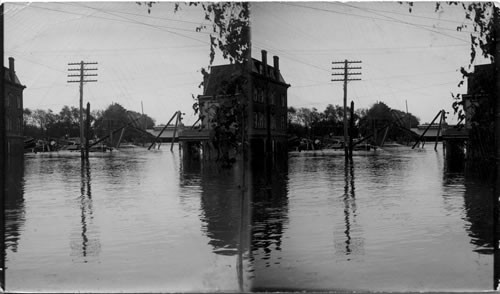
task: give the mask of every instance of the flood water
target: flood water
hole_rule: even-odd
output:
[[[176,148],[151,151],[142,148],[110,153],[94,153],[82,164],[78,153],[27,154],[22,162],[11,161],[8,166],[8,190],[5,206],[5,243],[6,287],[7,291],[174,292],[197,292],[267,290],[357,290],[404,291],[489,290],[493,288],[492,221],[491,187],[458,171],[448,171],[440,147],[436,153],[430,145],[423,150],[398,148],[356,153],[352,165],[345,165],[343,153],[327,151],[291,153],[288,159],[267,168],[261,165],[254,166],[251,173],[239,163],[229,170],[207,162],[182,158]],[[248,186],[249,195],[241,188]]]
[[[239,291],[248,287],[243,278],[244,255],[248,248],[240,239],[240,218],[242,214],[238,185],[240,180],[238,170],[221,170],[213,166],[201,168],[200,164],[185,164],[180,160],[177,147],[171,153],[168,147],[151,152],[146,149],[107,153],[91,153],[88,163],[82,164],[78,153],[31,154],[25,156],[23,170],[11,166],[11,192],[6,205],[6,290],[14,291],[74,292],[78,290],[96,292],[130,292]],[[21,177],[21,181],[15,181],[14,176]]]
[[[345,165],[343,153],[322,151],[290,154],[288,170],[275,171],[267,178],[273,193],[265,195],[266,179],[256,184],[256,191],[262,190],[254,196],[254,224],[252,249],[254,277],[253,290],[324,290],[401,291],[493,290],[493,226],[492,193],[489,186],[477,180],[468,179],[462,171],[449,171],[444,163],[441,145],[436,153],[431,145],[422,150],[412,150],[408,148],[395,148],[354,154],[353,165]]]

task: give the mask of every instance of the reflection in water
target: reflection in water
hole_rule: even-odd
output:
[[[237,187],[238,183],[237,173],[232,169],[219,169],[217,165],[204,164],[202,170],[201,183],[202,195],[201,193],[202,220],[205,226],[204,230],[210,239],[209,244],[213,246],[214,250],[217,254],[228,255],[236,255],[239,241],[240,199],[239,191]],[[221,189],[225,184],[226,188]]]
[[[97,257],[100,251],[100,244],[96,229],[94,228],[93,221],[92,190],[91,192],[91,167],[88,159],[86,159],[81,161],[81,166],[80,173],[81,179],[79,200],[81,229],[77,237],[72,237],[71,240],[72,256],[77,256],[85,263],[89,262],[89,257]]]
[[[272,250],[281,251],[282,239],[288,220],[288,204],[287,193],[288,187],[287,183],[288,175],[288,164],[286,160],[283,161],[276,161],[272,166],[268,163],[254,161],[252,165],[252,181],[251,185],[252,201],[252,259],[257,259],[265,261],[265,266],[269,268]]]
[[[446,207],[449,212],[457,209],[461,209],[465,212],[463,218],[467,223],[466,230],[471,239],[470,241],[475,247],[472,251],[482,254],[493,254],[495,238],[493,233],[494,229],[493,214],[493,183],[488,179],[481,179],[465,173],[463,165],[453,163],[450,165],[446,164],[444,171],[443,182],[443,186],[445,191],[444,196],[445,201],[448,201],[450,197],[463,197],[463,208],[454,207],[449,204]]]
[[[176,152],[136,149],[109,153],[94,153],[83,164],[78,153],[62,152],[50,154],[29,154],[25,159],[26,163],[23,190],[10,206],[16,213],[9,231],[15,251],[6,251],[8,290],[14,292],[37,292],[41,289],[58,292],[156,292],[238,291],[238,286],[243,289],[248,280],[244,279],[244,259],[248,257],[248,237],[240,233],[240,227],[249,227],[240,219],[248,219],[248,211],[241,212],[245,199],[240,196],[239,177],[241,169],[237,166],[232,170],[221,170],[199,163],[185,164]],[[22,220],[26,210],[26,221]]]
[[[236,269],[240,291],[245,291],[245,268],[248,255],[250,235],[249,230],[249,203],[245,188],[248,176],[241,162],[230,168],[223,168],[216,162],[203,161],[198,158],[192,158],[187,156],[182,159],[180,182],[181,187],[199,187],[201,191],[201,213],[200,218],[203,224],[202,230],[209,238],[209,243],[213,248],[213,252],[219,255],[237,256]]]
[[[415,151],[408,148],[389,148],[377,152],[357,153],[347,165],[342,154],[334,151],[290,153],[288,172],[283,186],[287,187],[281,195],[274,192],[268,196],[257,188],[253,195],[253,264],[255,269],[254,290],[265,291],[339,290],[362,291],[435,291],[491,289],[492,269],[492,260],[485,249],[491,249],[492,232],[489,213],[490,205],[485,197],[492,194],[484,184],[458,178],[443,178],[444,162],[441,154],[427,150]],[[279,195],[282,201],[280,216],[272,215],[272,203],[265,198]],[[266,173],[257,173],[259,179],[265,183]]]
[[[7,170],[6,177],[6,187],[4,205],[5,228],[4,249],[9,250],[13,252],[17,252],[22,227],[25,221],[24,184],[24,161],[22,157],[9,157],[7,161],[6,170]],[[4,256],[6,254],[4,250]]]
[[[350,255],[362,255],[364,251],[363,248],[363,239],[357,235],[361,231],[356,222],[357,213],[356,209],[355,188],[354,165],[353,161],[346,161],[344,167],[344,193],[343,197],[344,211],[344,220],[345,228],[343,232],[345,235],[345,246],[343,246],[338,242],[335,243],[336,252],[338,256],[345,256],[347,261],[351,260],[352,256]],[[353,232],[358,233],[353,237]],[[340,241],[342,238],[339,238]]]
[[[500,277],[499,266],[499,251],[495,250],[500,234],[496,222],[495,210],[498,206],[497,200],[494,194],[494,186],[493,177],[480,178],[466,171],[466,166],[464,161],[448,159],[445,162],[443,181],[444,190],[454,187],[463,187],[463,209],[465,213],[464,218],[467,222],[466,231],[471,239],[470,243],[474,245],[473,251],[479,254],[490,255],[494,255],[493,272],[493,289],[497,289]]]
[[[466,178],[465,181],[464,206],[466,215],[466,218],[470,225],[467,229],[468,233],[471,238],[471,243],[478,247],[473,251],[484,254],[492,254],[495,242],[493,232],[493,196],[491,198],[493,186],[489,183],[480,183],[479,181]]]

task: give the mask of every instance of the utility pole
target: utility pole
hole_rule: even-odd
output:
[[[361,75],[361,72],[349,72],[349,70],[357,69],[361,69],[361,67],[353,67],[349,64],[361,63],[361,61],[350,61],[346,60],[337,62],[332,62],[333,65],[337,65],[341,64],[344,67],[332,67],[332,70],[342,70],[342,73],[336,72],[332,73],[332,76],[343,76],[343,79],[333,79],[330,81],[343,81],[344,83],[343,90],[344,88],[343,111],[344,135],[344,147],[346,161],[348,158],[348,149],[349,151],[348,142],[348,135],[347,112],[347,85],[348,81],[362,80],[359,78],[353,78],[350,76],[357,75]]]
[[[90,129],[90,104],[88,101],[86,111],[86,127],[85,146],[85,152],[87,159],[89,156],[89,147]]]
[[[67,80],[68,83],[80,83],[80,109],[79,113],[80,131],[80,147],[81,157],[83,160],[85,156],[84,151],[84,145],[83,141],[84,136],[83,115],[83,84],[87,82],[97,82],[97,80],[90,80],[92,79],[87,80],[84,78],[92,76],[97,76],[97,74],[87,74],[86,71],[97,70],[97,68],[85,68],[85,66],[90,65],[97,65],[97,62],[86,62],[82,61],[78,63],[68,63],[69,66],[74,66],[79,65],[79,68],[68,68],[68,71],[72,72],[73,71],[79,71],[79,74],[71,74],[67,76],[71,78],[78,77],[78,80]]]
[[[493,192],[493,208],[494,230],[493,234],[494,260],[494,268],[493,272],[494,280],[494,290],[498,290],[500,281],[500,260],[499,237],[499,217],[500,173],[499,169],[500,159],[500,99],[500,79],[497,78],[500,72],[500,9],[496,6],[493,10],[493,25],[495,34],[494,37],[495,47],[493,55],[495,60],[494,71],[496,75],[496,82],[494,94],[495,95],[494,104],[495,109],[494,112],[494,135],[495,141],[494,145],[495,155],[495,182]]]

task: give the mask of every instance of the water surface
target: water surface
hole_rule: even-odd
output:
[[[6,286],[8,291],[66,291],[116,292],[237,291],[249,286],[243,277],[244,256],[248,250],[248,238],[239,234],[243,203],[240,196],[238,169],[222,170],[216,166],[180,160],[179,153],[166,150],[148,151],[144,149],[107,153],[92,153],[88,162],[82,163],[78,153],[28,154],[23,162],[10,162],[9,167],[9,191],[6,203]]]
[[[493,286],[492,225],[491,188],[483,182],[465,177],[463,171],[454,172],[446,170],[441,146],[436,153],[431,145],[422,150],[412,150],[408,148],[388,148],[374,152],[359,152],[354,155],[353,164],[345,165],[343,153],[327,151],[292,153],[288,161],[288,166],[256,180],[255,187],[252,250],[254,277],[253,290],[336,290],[413,291],[491,290]],[[274,192],[272,198],[265,193],[270,189]]]

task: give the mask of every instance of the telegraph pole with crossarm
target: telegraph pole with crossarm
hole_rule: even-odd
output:
[[[79,112],[80,132],[80,145],[81,157],[83,160],[85,156],[84,149],[83,139],[84,137],[83,114],[83,84],[87,82],[97,82],[97,80],[89,79],[84,79],[92,76],[97,76],[97,74],[89,74],[85,71],[94,71],[98,68],[85,68],[86,66],[91,65],[97,65],[97,62],[86,62],[82,61],[78,63],[68,63],[69,66],[73,66],[78,65],[81,67],[77,68],[70,68],[67,70],[71,72],[74,71],[79,71],[79,74],[71,74],[67,76],[71,78],[78,77],[78,80],[68,80],[67,83],[80,83],[80,108]]]
[[[362,80],[359,78],[352,78],[352,76],[357,75],[361,75],[361,72],[349,72],[349,70],[360,69],[362,68],[360,66],[356,67],[350,66],[352,64],[357,64],[362,62],[360,61],[352,61],[344,60],[346,61],[332,62],[333,66],[341,64],[344,67],[332,67],[332,70],[342,70],[343,72],[337,72],[332,73],[332,76],[343,76],[343,79],[332,79],[332,81],[344,81],[344,87],[343,112],[344,134],[344,147],[346,161],[348,158],[348,143],[347,109],[346,111],[347,105],[347,82],[350,81]]]

